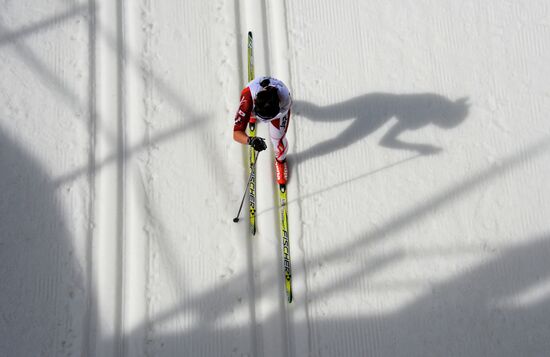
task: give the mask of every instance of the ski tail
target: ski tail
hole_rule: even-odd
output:
[[[288,222],[287,199],[287,192],[286,185],[279,185],[279,211],[280,223],[282,242],[283,264],[283,268],[285,280],[285,288],[288,302],[291,303],[293,299],[292,290],[292,278],[290,253],[289,236]]]

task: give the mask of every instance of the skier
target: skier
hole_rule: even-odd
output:
[[[289,90],[283,82],[277,79],[270,77],[258,77],[250,82],[242,91],[239,108],[235,117],[234,130],[233,139],[239,143],[252,146],[257,151],[262,151],[266,149],[265,139],[258,137],[249,137],[245,131],[252,115],[261,122],[268,122],[269,133],[273,146],[275,154],[275,163],[277,182],[281,185],[285,185],[288,178],[288,171],[286,159],[288,148],[288,143],[286,137],[290,116],[291,106],[292,102]]]

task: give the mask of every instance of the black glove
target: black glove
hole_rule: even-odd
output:
[[[248,140],[248,144],[254,148],[254,150],[258,151],[259,152],[264,150],[268,147],[267,146],[264,139],[260,137],[249,137]]]

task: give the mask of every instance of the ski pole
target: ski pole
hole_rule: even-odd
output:
[[[256,154],[255,162],[254,163],[251,171],[249,177],[243,196],[240,206],[240,207],[236,216],[232,221],[236,223],[239,222],[239,216],[242,209],[248,188],[253,176],[253,174],[255,171],[257,160],[259,156],[260,151],[259,150]]]

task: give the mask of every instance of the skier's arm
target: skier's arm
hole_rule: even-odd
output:
[[[249,88],[245,87],[241,93],[240,103],[239,108],[235,116],[234,125],[233,139],[238,142],[242,144],[248,144],[248,136],[245,132],[247,126],[251,115],[253,104],[252,96]]]
[[[234,131],[233,134],[233,138],[235,141],[245,145],[248,144],[248,135],[243,131]]]

